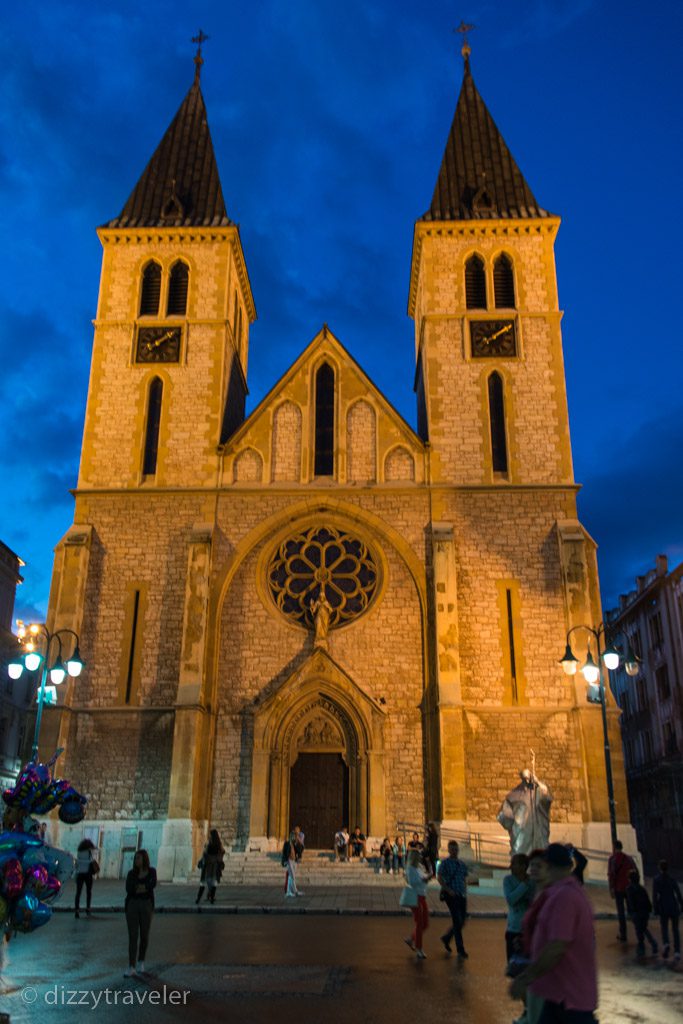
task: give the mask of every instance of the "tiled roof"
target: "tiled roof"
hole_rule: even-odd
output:
[[[540,208],[500,133],[477,89],[467,60],[462,86],[430,208],[421,219],[428,221],[540,217],[552,216],[545,210]]]
[[[197,77],[125,205],[120,215],[107,223],[106,227],[121,228],[150,226],[225,226],[231,224],[226,211],[203,98]]]

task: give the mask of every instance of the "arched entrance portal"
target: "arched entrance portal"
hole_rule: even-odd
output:
[[[302,720],[293,743],[294,748],[290,772],[289,827],[293,828],[298,825],[303,828],[308,848],[321,849],[332,847],[335,831],[349,820],[349,771],[346,757],[346,745],[340,720],[321,707]]]
[[[353,828],[357,823],[366,834],[375,834],[386,829],[383,731],[385,711],[370,698],[323,651],[317,650],[309,661],[255,711],[250,836],[281,840],[296,825],[303,827],[308,848],[332,849],[335,831],[343,824]]]

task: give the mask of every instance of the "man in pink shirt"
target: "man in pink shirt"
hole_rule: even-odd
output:
[[[597,1006],[597,976],[592,907],[579,882],[572,876],[573,862],[566,846],[554,843],[549,845],[544,855],[548,883],[545,890],[545,902],[539,913],[533,933],[530,965],[513,981],[510,992],[514,998],[523,998],[528,987],[537,999],[545,1000],[538,1024],[595,1024],[594,1010]]]

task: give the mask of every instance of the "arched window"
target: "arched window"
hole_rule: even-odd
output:
[[[314,472],[316,476],[332,476],[334,472],[334,401],[335,379],[334,371],[329,364],[325,363],[316,372],[315,393],[315,453]]]
[[[188,284],[189,274],[187,265],[183,261],[178,261],[172,266],[169,277],[169,281],[167,305],[167,316],[185,316],[187,305]]]
[[[505,413],[503,381],[499,373],[493,372],[488,379],[488,390],[492,461],[493,472],[507,473],[508,465],[505,420]]]
[[[141,316],[149,315],[154,316],[158,316],[161,284],[161,268],[158,263],[151,261],[145,266],[142,277],[142,283],[139,314]]]
[[[465,268],[466,304],[467,309],[486,309],[487,304],[486,297],[486,281],[484,260],[475,253],[467,260]]]
[[[511,260],[506,254],[502,254],[495,259],[493,270],[495,308],[515,308],[515,295],[513,265]]]
[[[143,470],[143,475],[152,475],[156,473],[161,412],[163,392],[163,381],[156,376],[152,381],[149,389],[144,453]]]

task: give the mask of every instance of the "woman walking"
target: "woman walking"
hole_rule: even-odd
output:
[[[200,886],[195,903],[199,904],[203,894],[205,885],[208,889],[207,898],[210,903],[214,904],[217,885],[220,880],[224,864],[224,850],[217,829],[212,829],[209,836],[209,840],[205,846],[200,862],[201,870]]]
[[[99,866],[92,853],[96,849],[92,841],[87,838],[82,840],[78,847],[76,862],[76,885],[75,908],[75,918],[79,918],[80,901],[83,885],[86,889],[86,912],[89,917],[91,913],[92,883],[94,875],[99,872]]]
[[[421,850],[413,848],[407,852],[406,880],[407,886],[413,891],[416,904],[411,906],[414,924],[412,936],[404,940],[411,949],[415,950],[418,959],[425,959],[426,955],[422,949],[423,935],[429,924],[429,917],[426,899],[427,885],[432,873],[425,871],[421,863]]]
[[[294,832],[291,832],[288,840],[285,841],[282,853],[282,866],[286,869],[285,884],[285,897],[296,897],[303,894],[297,889],[296,880],[296,851],[295,844],[296,836]]]
[[[126,881],[126,893],[125,910],[129,939],[129,967],[123,974],[127,977],[134,977],[145,972],[145,959],[154,909],[154,890],[157,881],[156,870],[150,866],[149,856],[146,850],[142,849],[136,852],[133,867],[128,873]]]

